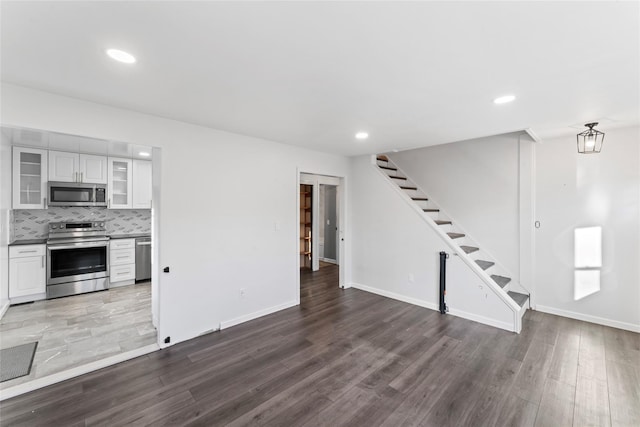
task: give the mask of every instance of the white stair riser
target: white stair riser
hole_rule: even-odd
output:
[[[434,220],[440,219],[439,218],[439,212],[424,212],[425,215],[427,215]]]

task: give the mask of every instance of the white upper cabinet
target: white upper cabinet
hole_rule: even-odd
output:
[[[108,179],[107,172],[107,158],[103,156],[90,155],[56,151],[49,150],[49,181],[74,182],[79,182],[101,184],[106,184]]]
[[[115,158],[109,157],[108,160],[108,207],[112,209],[126,209],[132,207],[132,159]]]
[[[17,147],[13,147],[13,175],[12,179],[13,189],[13,209],[46,209],[47,169],[47,150]]]
[[[66,152],[54,151],[49,151],[49,181],[72,182],[79,182],[79,154]]]
[[[107,184],[108,179],[107,164],[107,158],[103,156],[79,154],[79,162],[80,182],[86,183],[103,184]]]
[[[152,186],[152,162],[143,160],[133,160],[133,181],[132,204],[132,208],[137,209],[147,209],[151,208]]]

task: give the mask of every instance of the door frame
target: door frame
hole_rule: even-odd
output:
[[[346,220],[347,216],[346,207],[346,177],[328,175],[302,171],[297,168],[296,175],[296,185],[295,189],[296,193],[296,224],[299,225],[300,221],[300,184],[313,185],[312,210],[312,271],[317,271],[319,267],[318,250],[318,238],[319,234],[318,219],[319,206],[318,202],[319,198],[319,184],[336,185],[336,206],[338,226],[338,231],[337,235],[338,241],[338,253],[339,275],[338,286],[344,289],[348,287],[347,283],[346,256],[347,251],[345,237],[347,233]],[[295,292],[296,298],[296,303],[300,305],[300,262],[299,251],[300,227],[296,226],[295,240],[296,268]]]

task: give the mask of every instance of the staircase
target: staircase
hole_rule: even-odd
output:
[[[521,328],[521,319],[528,307],[529,297],[528,293],[522,293],[523,288],[520,284],[515,285],[511,278],[504,268],[467,235],[431,200],[385,155],[378,155],[375,162],[379,170],[409,198],[422,214],[425,220],[437,229],[441,230],[441,234],[449,246],[484,282],[510,306],[516,315],[514,331],[519,333]]]

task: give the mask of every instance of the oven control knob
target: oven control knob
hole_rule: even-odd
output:
[[[105,223],[100,223],[100,226],[103,227],[104,227]]]
[[[56,229],[58,227],[56,225],[52,225],[51,227],[52,229]]]

